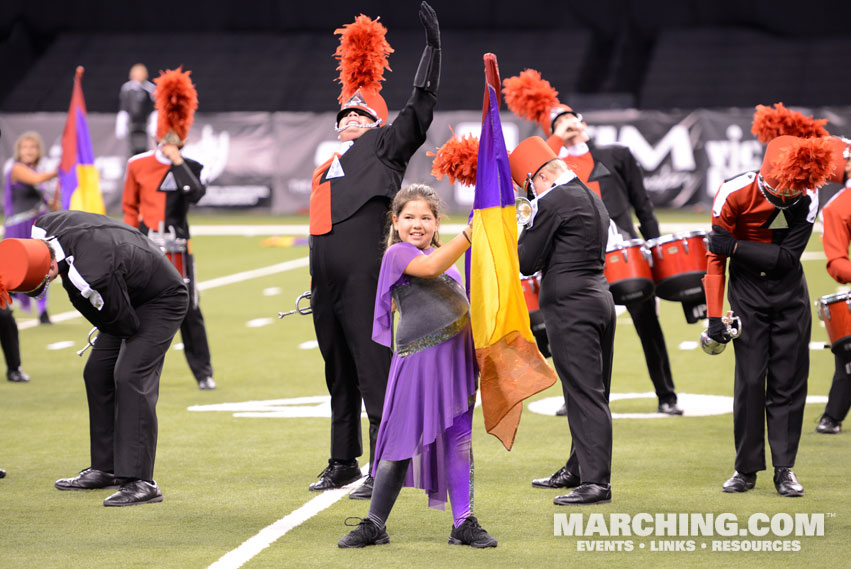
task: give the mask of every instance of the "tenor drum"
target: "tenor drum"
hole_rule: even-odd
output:
[[[521,285],[527,307],[530,313],[539,310],[540,276],[536,274],[532,276],[521,276]]]
[[[609,283],[609,287],[616,304],[624,304],[640,302],[652,297],[654,293],[653,273],[651,267],[651,258],[643,240],[639,239],[633,239],[615,245],[607,250],[604,274]]]
[[[702,280],[707,268],[705,232],[697,230],[660,236],[659,238],[648,241],[648,246],[651,252],[653,276],[658,297],[667,300],[687,303],[703,301],[704,295]]]
[[[819,318],[823,321],[831,344],[831,350],[835,353],[848,351],[851,343],[851,292],[842,292],[834,294],[823,296],[816,302]]]

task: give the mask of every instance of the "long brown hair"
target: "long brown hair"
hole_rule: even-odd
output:
[[[441,201],[436,191],[428,185],[420,184],[411,184],[398,191],[391,204],[390,212],[388,212],[389,222],[389,228],[386,243],[388,248],[392,245],[402,241],[400,236],[393,226],[392,220],[394,216],[398,218],[404,208],[410,201],[421,200],[426,202],[434,215],[436,220],[440,218]],[[439,234],[437,229],[432,238],[431,247],[440,247]]]

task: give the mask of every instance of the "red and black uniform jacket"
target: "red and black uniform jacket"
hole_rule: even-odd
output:
[[[738,241],[736,250],[730,260],[730,292],[753,306],[762,306],[767,309],[782,304],[785,298],[799,298],[805,283],[800,258],[810,238],[818,209],[817,193],[809,190],[800,200],[787,209],[778,209],[765,199],[758,187],[756,172],[747,172],[724,182],[719,189],[713,202],[712,225],[719,225],[731,233]],[[723,299],[727,257],[707,252],[707,273],[703,280],[709,317],[721,317],[723,313]]]
[[[310,235],[322,235],[330,232],[332,225],[348,219],[370,200],[376,197],[384,197],[391,201],[400,188],[403,176],[409,160],[426,139],[427,130],[432,121],[433,111],[437,99],[435,94],[420,88],[415,88],[412,95],[393,123],[369,130],[353,141],[352,146],[341,156],[336,155],[314,170],[310,204]]]
[[[189,239],[189,231],[187,215],[190,204],[196,203],[205,195],[206,187],[199,181],[203,165],[185,157],[183,164],[176,166],[158,151],[150,151],[132,157],[128,162],[122,201],[125,222],[147,234],[149,229],[158,231],[161,221],[166,232],[173,226],[178,238]]]
[[[849,260],[849,243],[851,243],[851,189],[846,187],[834,196],[822,209],[823,233],[823,246],[827,261],[827,271],[838,283],[845,284],[851,282],[851,260]]]

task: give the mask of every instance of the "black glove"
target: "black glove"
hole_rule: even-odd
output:
[[[731,336],[729,335],[727,326],[723,322],[721,317],[708,317],[709,322],[707,330],[707,335],[713,340],[720,343],[725,344],[731,340]]]
[[[709,251],[717,255],[732,256],[736,248],[737,241],[729,232],[719,225],[712,225],[712,230],[707,237],[708,247]]]
[[[435,11],[427,2],[423,1],[421,4],[419,12],[419,18],[426,32],[427,45],[431,46],[436,49],[440,49],[441,45],[440,38],[440,33],[439,26]]]

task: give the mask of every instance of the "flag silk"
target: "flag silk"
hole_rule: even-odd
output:
[[[509,451],[513,445],[523,406],[523,400],[553,385],[558,378],[538,349],[531,330],[528,311],[521,288],[517,244],[517,226],[513,185],[499,114],[498,79],[495,56],[485,54],[487,87],[478,155],[473,217],[473,233],[469,283],[472,326],[477,359],[480,370],[481,397],[486,431],[499,439]]]
[[[77,67],[70,105],[61,141],[62,155],[58,173],[62,208],[105,214],[105,208],[99,184],[99,176],[94,164],[94,158],[88,126],[85,102],[81,85],[82,67]]]

